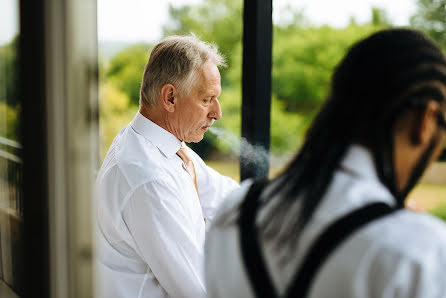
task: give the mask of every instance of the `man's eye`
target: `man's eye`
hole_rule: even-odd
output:
[[[208,98],[207,98],[203,99],[204,104],[205,103],[207,103],[211,100]]]

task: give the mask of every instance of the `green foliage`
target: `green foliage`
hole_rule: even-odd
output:
[[[0,47],[0,136],[13,140],[20,141],[20,126],[21,107],[19,103],[19,68],[18,53],[19,49],[18,47],[19,39],[17,35],[11,42]]]
[[[19,69],[18,52],[19,49],[18,46],[19,39],[17,35],[11,42],[7,44],[0,47],[0,87],[5,88],[2,95],[0,93],[0,101],[6,100],[6,101],[10,106],[14,106],[18,104],[19,91],[18,86],[18,73]]]
[[[302,141],[302,132],[306,129],[308,122],[303,114],[289,112],[285,107],[284,103],[273,96],[271,104],[271,150],[273,154],[278,155],[295,151]],[[224,129],[227,132],[220,138],[208,133],[205,136],[209,143],[214,144],[221,153],[236,153],[240,148],[236,147],[240,144],[234,138],[239,139],[241,132],[241,90],[238,88],[227,88],[221,93],[220,100],[223,116],[220,121],[216,122],[215,127]]]
[[[295,151],[302,141],[304,132],[321,104],[328,95],[331,75],[335,67],[350,46],[359,39],[390,24],[386,13],[382,10],[375,8],[370,22],[366,24],[357,24],[353,19],[347,28],[340,29],[327,26],[314,26],[309,23],[301,11],[293,11],[290,7],[287,12],[288,17],[282,19],[280,24],[274,26],[273,37],[272,96],[271,119],[271,149],[273,153],[278,154]],[[199,4],[169,7],[170,20],[164,28],[164,35],[193,33],[205,41],[217,44],[221,52],[228,58],[228,68],[222,70],[222,92],[220,98],[223,116],[215,125],[237,136],[241,134],[241,86],[242,64],[242,21],[243,17],[242,0],[204,0]],[[111,95],[123,101],[124,94],[129,101],[124,110],[136,107],[139,96],[140,83],[144,67],[148,57],[148,45],[136,45],[120,52],[104,68],[105,78],[108,86],[115,88]],[[228,153],[234,151],[233,143],[207,132],[203,141],[191,146],[204,156],[213,152]],[[121,117],[117,111],[112,115],[111,111],[106,117]],[[119,129],[109,128],[109,133]],[[112,122],[116,125],[114,118],[109,118]],[[116,102],[110,106],[118,106]],[[105,104],[105,108],[113,109]],[[110,142],[109,135],[106,142]]]
[[[170,21],[164,28],[164,35],[180,34],[181,35],[194,34],[201,39],[211,43],[218,45],[220,51],[226,57],[229,70],[233,65],[233,54],[242,37],[243,0],[205,0],[201,3],[196,5],[187,5],[179,7],[169,6]],[[224,87],[228,85],[225,68],[222,71],[222,86]]]
[[[270,133],[271,149],[272,153],[278,156],[287,155],[291,152],[294,152],[301,145],[303,138],[303,132],[307,129],[308,123],[307,118],[301,113],[296,113],[287,111],[286,106],[283,101],[280,101],[273,95],[271,105],[271,122]]]
[[[13,140],[20,141],[20,131],[19,123],[20,125],[21,106],[17,104],[14,108],[3,101],[0,101],[0,136]]]
[[[371,24],[374,26],[379,26],[388,27],[392,26],[390,19],[385,10],[381,9],[382,8],[373,7],[372,10],[372,17]]]
[[[108,149],[117,133],[132,120],[139,107],[131,103],[127,94],[115,87],[114,83],[107,82],[100,85],[99,101],[100,109],[99,127],[100,129],[100,151],[101,161],[105,156]]]
[[[350,46],[359,39],[380,28],[369,24],[360,26],[353,24],[344,29],[338,29],[327,26],[315,27],[276,27],[274,33],[272,81],[273,93],[285,103],[287,109],[291,111],[314,111],[327,96],[331,75],[335,67]]]
[[[446,204],[445,204],[441,206],[432,211],[432,213],[445,221],[446,221]]]
[[[145,44],[136,44],[122,51],[112,58],[106,70],[106,80],[122,91],[127,94],[131,102],[137,105],[139,101],[139,96],[141,81],[144,69],[149,57],[149,45]]]
[[[432,37],[444,49],[446,49],[446,2],[443,0],[417,0],[417,12],[411,19],[411,25],[416,28],[424,31]]]

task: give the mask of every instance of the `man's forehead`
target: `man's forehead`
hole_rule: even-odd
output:
[[[197,72],[197,74],[204,80],[211,80],[209,81],[216,80],[220,80],[220,73],[217,66],[213,63],[209,62],[206,62]]]
[[[197,83],[196,87],[198,92],[203,93],[209,92],[212,93],[219,92],[220,88],[220,83],[221,77],[220,79],[220,74],[217,67],[213,65],[215,67],[206,67],[206,65],[200,69],[197,73]]]

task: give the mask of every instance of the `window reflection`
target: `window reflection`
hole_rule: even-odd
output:
[[[14,297],[12,293],[21,294],[23,290],[23,267],[21,254],[23,245],[23,235],[22,231],[23,217],[22,172],[22,151],[20,131],[20,116],[21,104],[18,85],[19,75],[18,55],[19,51],[18,8],[18,1],[7,0],[0,3],[0,16],[2,28],[0,35],[0,281],[3,294]]]

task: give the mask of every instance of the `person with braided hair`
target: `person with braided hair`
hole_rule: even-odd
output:
[[[280,175],[270,181],[244,181],[239,189],[233,192],[222,206],[206,240],[206,270],[208,297],[299,297],[320,298],[324,297],[361,298],[417,297],[421,298],[446,297],[446,225],[439,219],[425,213],[417,212],[403,208],[406,198],[428,166],[442,154],[446,137],[446,59],[439,47],[422,33],[414,30],[398,28],[379,31],[353,45],[333,73],[330,95],[314,120],[296,157]]]

